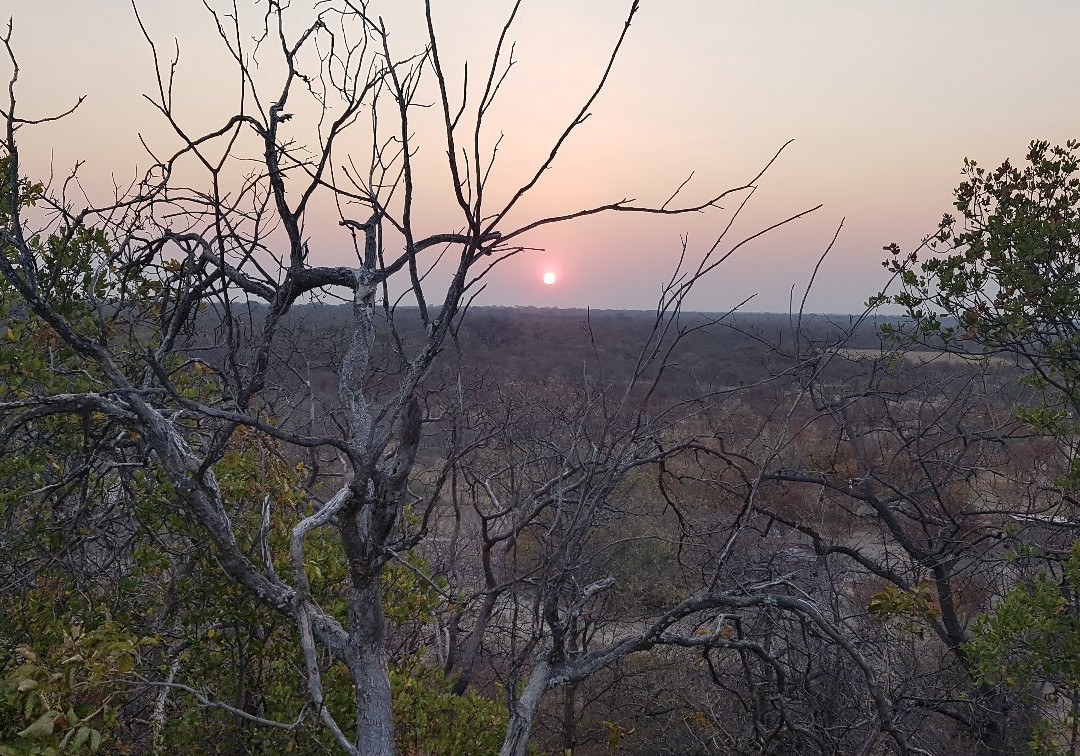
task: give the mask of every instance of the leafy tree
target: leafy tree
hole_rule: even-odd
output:
[[[964,649],[973,672],[983,686],[1019,698],[1030,708],[1046,694],[1056,704],[1040,707],[1045,721],[1034,729],[1031,745],[1038,752],[1076,751],[1077,695],[1080,679],[1075,657],[1080,635],[1075,595],[1080,557],[1080,540],[1069,548],[1054,550],[1059,540],[1075,538],[1076,491],[1080,476],[1080,240],[1080,141],[1054,146],[1045,141],[1032,141],[1022,165],[1007,160],[990,170],[969,159],[964,161],[963,180],[955,192],[955,214],[946,214],[925,247],[904,255],[896,244],[886,247],[893,257],[884,264],[900,277],[900,292],[884,299],[903,307],[909,321],[898,328],[901,336],[964,354],[976,353],[1006,360],[1022,368],[1032,396],[1015,404],[1016,417],[1031,431],[1053,440],[1062,456],[1058,474],[1045,458],[1038,486],[1052,492],[1048,503],[1020,522],[1039,525],[1038,545],[1020,545],[1026,561],[1041,564],[1034,577],[1025,577],[1023,571],[1003,570],[1005,584],[1017,583],[996,606],[978,620]],[[1018,531],[1015,521],[1006,527],[1006,535]]]
[[[1080,428],[1080,194],[1080,141],[1052,147],[1047,141],[1033,141],[1020,167],[1007,160],[989,171],[970,158],[964,161],[963,180],[955,192],[955,214],[946,214],[926,248],[930,254],[920,260],[920,249],[903,256],[897,244],[886,247],[894,256],[884,264],[899,275],[902,290],[889,299],[903,307],[911,322],[905,329],[908,335],[964,351],[976,350],[1013,360],[1031,372],[1026,382],[1040,390],[1043,402],[1020,409],[1021,419],[1063,438]]]
[[[1001,687],[1019,694],[1043,711],[1043,723],[1034,729],[1030,746],[1038,753],[1075,753],[1080,744],[1080,543],[1079,539],[1054,573],[1041,572],[1017,586],[990,612],[980,616],[973,630],[973,640],[965,647],[982,683]]]

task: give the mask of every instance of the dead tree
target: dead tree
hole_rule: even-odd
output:
[[[877,348],[851,348],[843,334],[829,345],[803,343],[792,357],[791,422],[777,454],[733,461],[765,484],[753,508],[763,521],[827,564],[834,579],[828,587],[851,624],[869,621],[882,630],[886,624],[912,647],[907,671],[892,679],[889,694],[906,717],[931,716],[924,734],[939,733],[944,748],[970,747],[980,753],[1004,753],[1015,747],[1023,716],[1016,700],[980,682],[965,653],[975,618],[1008,590],[1017,575],[1006,554],[1021,548],[1034,522],[1053,519],[1064,503],[1051,484],[1054,476],[1025,460],[1028,445],[1039,442],[1014,416],[1013,405],[1024,389],[1015,387],[1016,371],[996,360],[970,355],[961,361],[942,352],[903,348],[892,342]],[[886,654],[896,662],[903,647],[892,641],[873,654]]]
[[[16,96],[22,83],[10,25],[2,40],[12,65],[4,117],[0,274],[24,311],[46,324],[92,385],[73,394],[43,392],[0,406],[11,428],[48,414],[91,413],[111,421],[167,479],[229,578],[295,624],[304,661],[308,707],[346,753],[391,753],[394,740],[380,577],[388,561],[417,542],[396,534],[426,421],[421,399],[430,370],[489,269],[524,249],[526,233],[599,213],[675,214],[715,210],[726,196],[747,196],[768,166],[744,185],[679,207],[676,194],[654,207],[626,199],[511,223],[521,203],[549,173],[558,154],[591,112],[638,10],[634,1],[593,90],[516,188],[495,198],[487,189],[496,147],[485,147],[490,110],[513,62],[509,41],[518,7],[514,4],[483,75],[459,93],[441,54],[431,2],[425,3],[426,46],[400,52],[372,4],[346,0],[318,3],[310,16],[276,1],[252,14],[211,12],[224,49],[235,63],[236,108],[205,133],[190,133],[173,85],[182,68],[160,54],[151,34],[146,34],[159,87],[147,98],[170,129],[175,146],[146,145],[153,163],[144,178],[103,205],[75,199],[76,180],[35,188],[22,177],[20,156],[30,130],[50,118],[21,114]],[[336,296],[350,306],[348,345],[337,372],[340,411],[322,423],[277,414],[266,398],[270,373],[280,365],[275,340],[296,303]],[[276,502],[265,500],[256,532],[241,531],[227,509],[213,469],[239,427],[324,461],[309,483],[306,516],[292,522],[288,555],[273,553],[267,538]],[[599,585],[544,613],[551,632],[514,717],[507,750],[520,753],[529,734],[529,714],[542,689],[580,679],[611,659],[657,642],[672,623],[720,595],[674,607],[633,638],[571,661],[560,656],[567,626]],[[305,571],[305,543],[317,530],[334,532],[349,568],[347,621],[340,621],[313,597]],[[346,733],[325,703],[320,648],[346,664],[355,692],[355,732]],[[351,244],[356,259],[349,265],[326,265],[321,243],[310,236],[316,207],[337,209],[340,243]],[[432,230],[420,216],[419,195],[448,186],[458,215],[455,227]],[[444,156],[438,189],[421,185],[420,149]],[[200,353],[181,352],[195,322],[217,335]],[[434,101],[441,125],[435,134],[421,133],[415,115]],[[420,338],[403,338],[402,323],[415,318]],[[500,538],[515,538],[516,527],[498,524]]]
[[[784,669],[798,649],[831,650],[850,665],[857,689],[873,703],[848,728],[870,748],[883,731],[901,752],[915,752],[877,665],[860,647],[856,631],[831,611],[830,595],[809,595],[793,570],[777,562],[775,553],[760,547],[761,494],[774,482],[765,470],[748,466],[749,451],[731,452],[710,419],[724,413],[724,402],[742,399],[745,387],[702,393],[693,384],[687,393],[671,392],[667,378],[677,370],[680,340],[702,327],[702,319],[680,313],[683,290],[674,284],[662,301],[636,368],[624,382],[606,381],[596,368],[579,383],[503,388],[484,401],[484,441],[462,457],[452,489],[453,521],[442,569],[458,578],[459,607],[447,620],[446,668],[455,674],[458,693],[472,683],[481,664],[500,675],[512,715],[502,753],[523,753],[546,694],[564,690],[563,744],[572,743],[573,693],[577,685],[632,655],[667,647],[705,654],[727,651],[760,659],[779,679],[778,719],[772,719],[757,745],[792,742],[816,744],[824,754],[852,745],[785,704]],[[640,509],[647,509],[654,529],[665,514],[670,521],[640,538],[658,544],[670,537],[689,556],[674,568],[686,573],[673,588],[677,595],[612,611],[604,599],[628,582],[647,582],[649,577],[622,571],[604,555],[629,547],[636,538],[618,536]],[[673,476],[689,479],[698,487],[715,475],[715,490],[726,497],[726,510],[714,496],[711,524],[691,523],[701,512],[683,516],[678,494],[671,491]],[[636,506],[631,481],[642,477],[660,481],[667,498],[653,490]],[[789,634],[800,630],[818,643],[801,644]],[[784,440],[771,458],[781,457]],[[751,444],[751,437],[729,443]],[[742,631],[756,627],[756,637]]]

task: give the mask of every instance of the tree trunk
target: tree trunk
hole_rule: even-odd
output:
[[[348,664],[354,683],[356,699],[357,751],[366,756],[391,756],[395,753],[392,701],[385,647],[385,620],[382,608],[381,584],[377,575],[365,585],[354,585],[350,592],[349,645],[350,658]]]
[[[533,722],[538,706],[546,689],[552,670],[546,652],[534,669],[525,690],[513,706],[504,742],[498,756],[525,756]]]
[[[486,628],[495,608],[496,593],[492,590],[485,599],[478,616],[474,627],[467,640],[465,648],[458,665],[459,677],[454,681],[451,691],[454,695],[463,695],[471,681],[472,673],[481,645]]]
[[[576,693],[578,685],[574,684],[565,685],[563,705],[563,753],[568,756],[572,754],[576,746]]]

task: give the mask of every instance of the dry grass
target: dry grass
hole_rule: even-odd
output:
[[[851,361],[882,360],[898,359],[917,365],[923,365],[933,363],[952,366],[965,364],[978,365],[988,364],[993,366],[1008,367],[1016,364],[1005,357],[978,354],[960,354],[953,352],[926,350],[912,350],[900,352],[889,352],[878,349],[860,348],[846,348],[837,350],[838,356]]]

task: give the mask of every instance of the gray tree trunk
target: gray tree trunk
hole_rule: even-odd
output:
[[[381,584],[377,576],[365,586],[354,586],[350,592],[349,633],[349,656],[348,665],[353,679],[356,699],[357,749],[360,754],[375,756],[391,756],[395,751],[392,701],[385,647],[385,619],[383,614]]]
[[[505,738],[498,756],[525,756],[533,722],[539,704],[550,680],[552,669],[545,653],[534,669],[525,690],[513,706]]]

